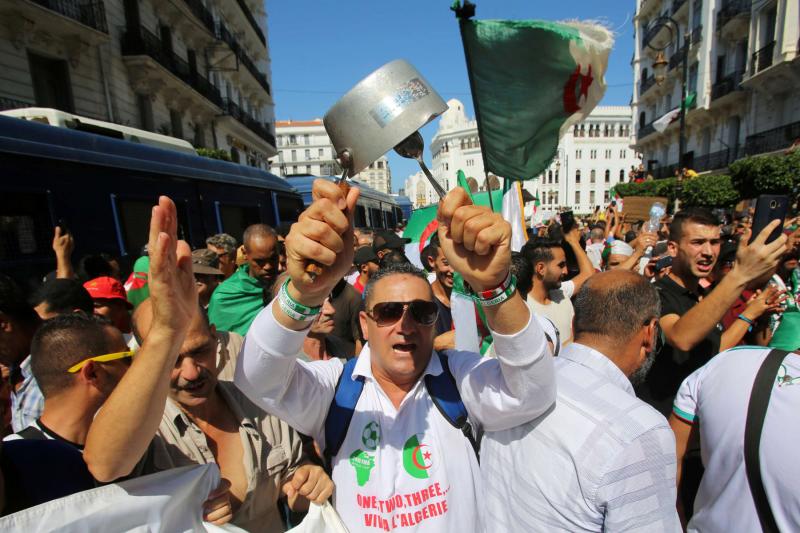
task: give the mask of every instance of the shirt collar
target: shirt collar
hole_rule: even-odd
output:
[[[371,366],[371,357],[369,344],[366,342],[357,359],[356,364],[353,370],[353,377],[360,376],[367,378],[374,379]],[[432,351],[432,355],[426,368],[421,377],[429,374],[436,375],[442,374],[443,370],[437,351]]]
[[[562,349],[559,359],[566,359],[591,369],[606,377],[618,386],[633,396],[635,396],[635,392],[631,383],[627,376],[606,356],[600,352],[582,344],[573,342]]]
[[[253,421],[248,417],[234,396],[234,392],[228,389],[228,385],[233,386],[233,384],[228,382],[220,381],[217,384],[217,391],[230,408],[240,425],[250,429],[256,428]],[[186,430],[193,424],[180,407],[172,398],[168,398],[167,404],[165,408],[165,415],[175,426],[178,430],[182,437]]]

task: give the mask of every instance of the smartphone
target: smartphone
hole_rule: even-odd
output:
[[[659,272],[665,268],[671,266],[673,261],[673,257],[668,255],[660,258],[656,261],[655,268],[655,272]]]
[[[66,234],[70,233],[65,221],[63,218],[60,218],[57,223],[57,227],[59,227],[62,235],[66,235]]]
[[[613,207],[616,207],[617,204],[615,200],[612,200],[610,205]]]
[[[562,227],[562,232],[567,235],[575,225],[575,221],[574,216],[572,211],[565,211],[560,214],[560,218]]]
[[[761,195],[757,198],[755,212],[752,224],[750,242],[754,240],[768,224],[777,219],[783,222],[787,214],[789,205],[789,198],[785,195]],[[779,237],[783,230],[782,224],[780,224],[770,233],[765,242],[770,243]]]

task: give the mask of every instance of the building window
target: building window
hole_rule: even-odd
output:
[[[555,176],[555,183],[558,184],[559,178],[559,171],[560,170],[556,169]]]
[[[305,173],[308,174],[312,174],[312,169],[311,165],[306,165],[305,169],[306,167]]]
[[[383,169],[383,163],[382,161],[378,161],[377,164],[377,168],[379,169]]]
[[[608,168],[605,172],[604,179],[605,183],[610,183],[610,171]]]
[[[575,183],[578,184],[581,182],[581,172],[580,170],[576,170],[575,177]]]
[[[205,131],[202,125],[197,124],[199,125],[195,125],[194,136],[193,143],[195,147],[205,147]]]
[[[551,184],[553,183],[553,171],[549,169],[547,179],[548,180],[547,182]]]
[[[593,189],[591,192],[590,190],[589,201],[590,205],[595,205],[596,193]]]
[[[309,160],[311,157],[311,150],[309,149],[305,149],[304,152],[304,156],[305,160]]]
[[[607,190],[605,190],[604,193],[604,203],[609,203],[610,199],[610,192]]]
[[[297,159],[297,154],[296,150],[291,150],[290,155],[290,160],[292,161],[296,161]]]
[[[582,123],[580,126],[580,130],[579,137],[584,137],[585,135],[585,127]]]
[[[576,205],[580,204],[580,191],[575,191],[575,203]]]
[[[53,108],[68,112],[74,112],[74,105],[67,61],[40,56],[29,52],[28,59],[36,106]]]
[[[594,184],[596,180],[596,172],[593,168],[590,172],[590,183]]]
[[[284,139],[282,135],[277,135],[276,138],[277,144],[278,146],[282,146],[284,142]]]
[[[576,150],[576,156],[575,154],[576,159],[581,159],[582,155],[582,151],[580,150]]]
[[[627,153],[626,150],[620,150],[620,157],[621,159],[625,159],[627,157]]]
[[[558,203],[558,191],[555,191],[555,193],[554,200],[557,205]]]
[[[449,169],[449,164],[447,163],[445,163],[445,171],[448,171]]]
[[[298,174],[298,167],[297,165],[293,165],[292,168],[292,174]]]
[[[178,138],[183,138],[183,127],[181,114],[178,112],[171,109],[169,113],[170,117],[170,124],[171,128],[172,136]]]
[[[606,151],[605,149],[605,158],[607,159],[611,159],[612,155],[612,151],[611,149],[607,149]]]
[[[304,143],[305,145],[309,145],[310,143],[310,135],[308,134],[304,134]]]
[[[297,144],[296,135],[289,135],[289,144],[291,145],[295,145]]]
[[[468,166],[469,167],[474,166],[474,160],[472,159],[468,159],[466,162],[466,166]]]
[[[318,156],[319,158],[323,158],[324,156],[324,150],[323,148],[319,148],[318,151]]]
[[[623,182],[624,180],[625,175],[625,171],[624,169],[620,169],[619,174],[619,182]]]
[[[597,157],[597,150],[591,150],[590,153],[590,159],[596,159]]]
[[[154,129],[154,122],[152,106],[152,102],[149,95],[137,94],[137,104],[141,128],[152,132]]]

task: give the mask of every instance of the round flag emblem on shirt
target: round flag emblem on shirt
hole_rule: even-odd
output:
[[[433,449],[422,441],[423,434],[414,434],[405,443],[403,451],[403,465],[407,473],[413,477],[420,479],[426,479],[429,477],[428,470],[432,468],[434,464],[434,454]]]

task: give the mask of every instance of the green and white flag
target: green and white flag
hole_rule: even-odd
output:
[[[533,179],[545,169],[556,155],[559,138],[572,126],[586,118],[603,97],[606,87],[604,78],[613,41],[611,31],[597,24],[580,22],[555,22],[535,20],[471,20],[475,6],[466,0],[463,5],[457,0],[452,7],[459,19],[483,156],[485,170],[508,179],[522,180]]]

